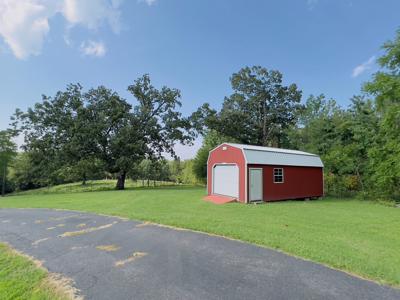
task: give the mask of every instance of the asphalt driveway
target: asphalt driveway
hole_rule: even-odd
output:
[[[44,266],[51,272],[60,273],[75,280],[75,285],[86,299],[280,299],[400,299],[400,290],[376,284],[321,265],[289,256],[279,252],[232,240],[184,230],[177,230],[165,227],[111,217],[78,212],[41,209],[0,209],[0,241],[7,242],[15,248],[44,262]]]

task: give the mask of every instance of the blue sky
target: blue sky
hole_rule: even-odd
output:
[[[400,4],[399,0],[366,1],[358,0],[284,0],[277,1],[219,0],[85,0],[0,0],[0,129],[6,128],[11,114],[18,108],[25,109],[41,99],[41,94],[52,95],[72,82],[79,82],[86,88],[104,85],[117,91],[129,101],[134,100],[126,91],[127,86],[144,73],[149,73],[156,88],[165,85],[182,90],[183,114],[189,114],[204,102],[210,102],[214,108],[219,108],[224,97],[231,92],[229,78],[232,73],[247,65],[260,65],[270,69],[278,69],[283,73],[285,82],[296,83],[303,92],[303,100],[310,94],[324,94],[335,99],[343,106],[347,106],[352,95],[359,93],[362,82],[367,81],[376,69],[375,58],[381,54],[380,46],[386,41],[394,37],[395,30],[400,27]],[[177,147],[178,153],[184,158],[190,158],[198,147],[198,142],[195,147]]]

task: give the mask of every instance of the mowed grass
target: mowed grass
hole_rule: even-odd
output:
[[[107,191],[115,189],[116,184],[116,180],[93,180],[87,181],[85,185],[83,185],[80,182],[67,184],[45,187],[41,188],[32,190],[17,192],[13,195],[22,195],[43,194],[66,193],[86,192],[103,191]],[[144,188],[158,186],[169,186],[176,185],[172,182],[160,181],[148,181],[150,182],[139,180],[126,180],[125,187],[127,189],[140,188]]]
[[[115,215],[201,231],[221,235],[280,250],[290,254],[315,261],[371,279],[384,283],[400,286],[400,209],[381,205],[372,202],[344,199],[324,199],[312,201],[290,201],[256,205],[232,204],[216,205],[201,200],[205,194],[205,188],[191,187],[160,187],[151,189],[133,189],[125,191],[114,191],[83,193],[51,194],[37,194],[13,196],[0,199],[0,207],[12,207],[59,208]]]
[[[28,258],[20,255],[12,250],[9,246],[0,243],[0,299],[5,300],[11,299],[28,300],[34,299],[39,300],[51,300],[72,299],[62,292],[49,278],[48,273],[43,269],[38,267]]]

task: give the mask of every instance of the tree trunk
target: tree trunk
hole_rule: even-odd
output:
[[[3,198],[5,196],[5,192],[6,178],[7,168],[7,164],[5,161],[4,166],[3,174],[2,183],[2,189],[1,194]]]
[[[263,104],[263,131],[262,136],[263,134],[262,140],[263,138],[262,145],[265,146],[266,146],[268,142],[267,139],[267,125],[266,104],[264,99]]]
[[[126,173],[125,171],[121,171],[118,175],[117,177],[117,181],[116,188],[118,190],[124,190],[125,188]]]
[[[87,174],[83,174],[82,185],[86,185],[87,180],[86,175]]]

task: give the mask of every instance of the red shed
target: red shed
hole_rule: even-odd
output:
[[[246,203],[261,201],[269,201],[318,197],[323,196],[323,164],[319,156],[310,153],[294,150],[229,143],[224,143],[210,151],[207,166],[207,185],[208,195],[218,195],[231,197],[241,202]]]

